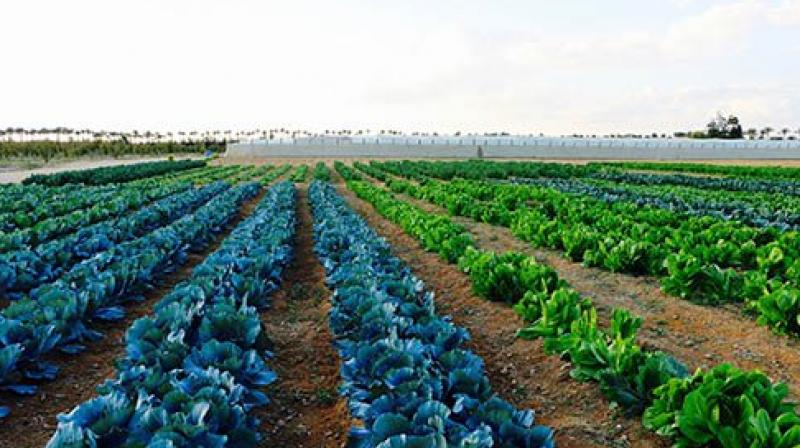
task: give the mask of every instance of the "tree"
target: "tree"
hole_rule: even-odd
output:
[[[722,113],[718,112],[716,117],[707,124],[707,131],[705,135],[698,133],[692,133],[699,138],[707,137],[708,138],[735,139],[739,139],[743,138],[743,131],[738,117],[731,115],[725,118]]]
[[[713,120],[708,122],[706,126],[707,130],[705,135],[709,138],[719,138],[723,132],[722,126],[724,126],[724,123],[721,123],[717,120]]]
[[[739,118],[733,115],[730,115],[727,120],[727,127],[728,131],[726,136],[722,138],[735,139],[743,139],[743,134],[742,127],[740,123]]]

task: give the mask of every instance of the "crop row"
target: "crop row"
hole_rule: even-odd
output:
[[[607,330],[598,327],[597,311],[589,299],[582,297],[557,276],[553,270],[536,262],[534,258],[512,252],[501,254],[480,251],[470,245],[459,258],[458,265],[470,277],[475,293],[487,299],[510,303],[528,324],[518,332],[522,338],[544,338],[546,351],[569,359],[572,367],[571,376],[577,380],[598,382],[605,397],[621,406],[628,415],[643,414],[644,426],[675,441],[677,446],[688,447],[720,446],[729,447],[765,446],[788,448],[800,443],[800,419],[794,411],[794,404],[787,401],[788,389],[784,384],[774,384],[760,371],[743,371],[724,363],[706,371],[698,370],[691,376],[680,362],[661,352],[645,351],[635,340],[643,320],[632,316],[625,310],[613,310]],[[395,222],[422,241],[426,238],[423,230],[413,228],[421,220],[433,221],[437,217],[395,198],[385,190],[363,181],[349,181],[348,185],[358,196],[373,204],[378,212]],[[438,253],[449,244],[443,240],[439,247],[425,247]],[[411,212],[397,212],[412,209],[417,216],[411,220]],[[462,241],[469,236],[455,236]]]
[[[305,182],[307,176],[309,171],[309,166],[304,164],[297,167],[290,177],[291,181],[300,183]]]
[[[43,187],[36,185],[21,185],[16,195],[3,196],[3,204],[0,208],[0,233],[7,233],[17,229],[30,227],[40,221],[87,208],[97,203],[102,202],[125,190],[132,189],[150,189],[170,184],[191,182],[197,176],[206,174],[198,172],[192,176],[180,177],[176,176],[152,178],[130,182],[125,184],[110,184],[86,187],[72,184],[61,187]],[[158,178],[158,182],[153,181]]]
[[[695,175],[675,174],[659,174],[627,172],[613,170],[607,171],[606,170],[590,174],[591,178],[607,180],[621,183],[643,185],[670,185],[683,186],[707,190],[720,190],[759,193],[765,193],[800,196],[800,182],[794,180],[728,177],[708,177]]]
[[[221,180],[232,185],[236,184],[240,182],[255,181],[254,177],[258,177],[260,173],[267,172],[260,169],[256,172],[256,168],[250,165],[234,165],[222,167],[221,171],[211,176],[209,176],[195,180],[194,183],[198,185],[203,185],[214,181]]]
[[[78,264],[55,282],[41,286],[30,292],[31,298],[24,298],[11,304],[0,313],[0,387],[19,393],[27,394],[35,392],[35,387],[17,383],[21,376],[33,380],[55,378],[58,367],[41,360],[42,355],[55,349],[68,353],[76,353],[84,349],[83,341],[96,339],[102,335],[86,326],[93,319],[113,320],[123,317],[124,312],[119,305],[141,297],[137,295],[186,260],[187,250],[201,250],[235,216],[240,204],[246,199],[254,196],[260,189],[258,184],[250,183],[232,188],[219,195],[191,214],[134,240],[117,245],[97,256]]]
[[[69,184],[57,187],[51,187],[35,184],[24,185],[12,184],[0,186],[0,233],[6,233],[18,229],[29,227],[40,221],[84,209],[101,202],[124,190],[131,189],[150,189],[168,184],[185,183],[206,184],[219,180],[238,176],[246,167],[233,164],[233,166],[202,167],[145,178],[119,184],[107,184],[88,187],[76,184]],[[262,174],[259,170],[256,175]]]
[[[199,189],[191,189],[168,196],[130,214],[82,228],[70,235],[41,244],[34,249],[23,249],[0,256],[0,296],[14,297],[44,283],[52,281],[81,260],[90,258],[119,244],[139,237],[158,228],[168,224],[193,210],[228,188],[227,184],[218,182]]]
[[[694,173],[712,175],[719,175],[737,177],[748,177],[770,179],[800,179],[800,168],[765,166],[740,166],[692,163],[667,163],[663,162],[659,163],[649,162],[604,162],[602,163],[593,163],[589,165],[597,168],[608,167],[627,170],[642,170],[676,172]]]
[[[86,187],[79,185],[70,184],[59,187],[49,187],[32,184],[33,185],[24,185],[23,184],[0,184],[0,213],[6,214],[18,211],[32,210],[42,203],[58,195],[65,196],[81,190],[90,189],[99,189],[105,187]]]
[[[259,389],[276,378],[264,361],[270,357],[258,313],[268,305],[268,296],[278,288],[282,273],[292,258],[292,242],[295,226],[295,188],[286,181],[272,187],[251,216],[241,223],[212,255],[194,270],[191,278],[177,286],[155,306],[153,315],[134,321],[126,336],[126,356],[117,363],[117,375],[97,389],[101,395],[78,406],[71,413],[59,415],[59,426],[47,447],[100,446],[202,447],[254,447],[259,443],[258,422],[250,413],[255,407],[267,404],[267,398]]]
[[[459,177],[476,180],[486,180],[490,178],[480,176],[489,167],[495,167],[496,176],[503,180],[509,179],[514,182],[540,184],[573,190],[600,188],[613,195],[628,194],[631,198],[642,193],[653,196],[652,205],[673,209],[678,208],[698,214],[706,213],[725,219],[736,219],[756,225],[771,225],[782,227],[794,225],[800,218],[800,199],[791,195],[792,189],[800,184],[794,185],[789,181],[778,181],[759,179],[716,178],[674,175],[684,181],[674,185],[667,180],[670,176],[620,172],[601,169],[585,169],[582,175],[573,165],[559,164],[538,164],[534,162],[515,162],[524,166],[539,166],[540,176],[519,176],[514,174],[522,169],[508,169],[509,163],[487,162],[416,162],[404,161],[353,165],[375,177],[383,169],[420,181],[430,177],[449,180]],[[462,164],[464,169],[473,171],[453,172],[452,163]],[[624,183],[629,180],[639,179],[638,186]],[[590,165],[596,168],[602,168],[604,165]],[[660,178],[663,182],[649,182]]]
[[[285,164],[281,166],[271,170],[258,181],[263,185],[267,185],[271,183],[288,172],[291,168],[291,164]]]
[[[30,213],[37,214],[48,213],[52,216],[63,214],[71,210],[64,207],[66,203],[75,203],[74,199],[105,191],[114,191],[123,188],[150,188],[169,184],[185,182],[198,183],[207,183],[216,181],[243,168],[238,166],[208,167],[204,166],[183,171],[169,173],[157,176],[140,179],[122,184],[106,184],[98,186],[85,186],[77,184],[69,184],[62,186],[52,187],[35,184],[12,184],[0,185],[0,213],[6,220],[17,213]],[[92,201],[81,201],[82,203],[91,205]]]
[[[65,215],[42,220],[31,226],[26,228],[7,233],[0,233],[0,253],[34,247],[47,241],[76,231],[82,228],[95,223],[120,216],[130,211],[141,207],[153,201],[190,188],[190,183],[172,183],[148,188],[139,188],[117,187],[115,195],[102,202],[96,203],[86,208],[74,211]]]
[[[780,231],[800,228],[800,198],[782,195],[763,193],[736,194],[724,191],[706,191],[690,188],[670,186],[646,186],[619,184],[610,182],[590,180],[541,178],[543,179],[515,179],[514,183],[540,186],[555,189],[562,192],[591,196],[609,203],[623,201],[632,202],[639,206],[650,206],[698,216],[710,216],[721,219],[737,221],[755,227],[774,227]]]
[[[168,160],[162,161],[150,162],[82,170],[64,171],[51,174],[37,175],[32,175],[24,180],[22,184],[37,184],[49,186],[59,186],[68,184],[101,185],[111,183],[119,183],[158,175],[170,172],[185,170],[205,166],[205,160],[188,160],[176,161]]]
[[[448,180],[458,177],[481,180],[493,178],[499,179],[518,178],[594,178],[651,185],[656,184],[680,185],[704,189],[791,194],[800,194],[800,169],[775,167],[741,167],[691,164],[609,163],[591,163],[587,165],[577,165],[553,163],[476,161],[451,162],[407,161],[388,163],[401,167],[407,173],[425,174],[434,171],[437,177]],[[682,171],[703,174],[708,176],[677,174],[636,173],[621,171],[621,169],[663,169],[669,171]],[[718,177],[721,173],[732,177]]]
[[[189,182],[195,184],[205,184],[223,179],[240,171],[243,167],[236,165],[230,166],[219,166],[213,167],[209,166],[173,173],[168,173],[163,175],[147,178],[148,180],[157,181],[161,183],[174,181],[183,182]]]
[[[433,176],[448,180],[459,178],[482,180],[490,179],[535,178],[545,177],[552,178],[562,178],[585,177],[599,170],[601,168],[588,165],[576,165],[557,163],[523,162],[493,162],[478,160],[452,161],[401,161],[397,162],[371,163],[383,168],[392,167],[402,171],[408,176],[420,180],[426,176]]]
[[[538,246],[561,250],[573,260],[617,272],[654,275],[661,278],[662,286],[667,293],[698,302],[712,304],[733,301],[744,302],[757,316],[759,323],[768,325],[776,331],[800,334],[797,316],[800,312],[800,271],[794,267],[800,256],[796,243],[797,231],[780,232],[773,228],[754,228],[732,221],[722,221],[709,217],[698,217],[650,207],[640,207],[625,201],[609,203],[589,197],[566,194],[549,188],[492,184],[474,181],[456,181],[444,183],[429,180],[420,185],[395,180],[390,183],[392,188],[441,205],[451,213],[510,227],[515,235]]]
[[[129,183],[109,185],[97,188],[104,196],[108,195],[104,200],[90,188],[86,190],[78,189],[54,196],[52,200],[56,202],[68,203],[77,198],[86,207],[76,209],[70,213],[41,220],[29,227],[6,233],[0,232],[0,252],[15,250],[22,250],[34,247],[53,238],[70,234],[89,225],[115,218],[155,200],[189,188],[191,183],[202,185],[224,179],[233,179],[237,181],[259,175],[263,171],[253,168],[247,169],[239,165],[227,167],[213,168],[205,168],[186,176],[157,177],[138,180]],[[44,213],[50,213],[52,208],[43,204]],[[60,190],[64,187],[46,187]],[[248,174],[240,175],[245,169]],[[17,214],[27,216],[26,212]]]
[[[480,358],[463,346],[469,337],[467,331],[434,314],[433,296],[400,260],[391,255],[391,247],[348,207],[330,184],[314,180],[308,192],[314,218],[315,250],[326,269],[327,282],[335,289],[330,321],[343,362],[341,372],[344,382],[341,389],[348,400],[351,415],[363,424],[350,430],[350,446],[389,446],[554,447],[552,429],[534,425],[533,411],[519,411],[493,393]]]
[[[132,190],[143,190],[148,188],[141,185],[131,185],[123,184],[119,186],[107,187],[96,190],[86,189],[67,195],[55,197],[31,210],[21,211],[0,215],[0,221],[3,227],[0,232],[5,234],[30,228],[43,221],[56,218],[70,213],[83,211],[96,205],[112,201],[121,195],[125,195]]]
[[[329,182],[331,179],[330,171],[324,161],[319,161],[315,166],[313,173],[313,179],[323,181]]]
[[[257,167],[250,164],[234,174],[234,175],[227,178],[226,181],[232,184],[236,184],[240,182],[244,182],[249,181],[262,177],[268,173],[268,172],[274,168],[270,165],[264,165]]]

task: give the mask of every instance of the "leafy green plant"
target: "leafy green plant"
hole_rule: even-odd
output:
[[[290,177],[290,181],[300,183],[305,182],[308,174],[309,169],[308,165],[303,164],[297,167]]]
[[[768,326],[778,333],[789,333],[800,334],[800,290],[792,288],[778,288],[771,292],[765,293],[761,298],[754,302],[755,309],[758,312],[757,323]]]
[[[743,284],[743,278],[730,268],[724,270],[715,264],[703,264],[700,259],[692,255],[683,253],[669,255],[664,263],[668,274],[661,281],[664,292],[697,302],[712,304],[722,303],[736,300],[740,295]]]
[[[519,330],[517,334],[521,338],[532,339],[541,337],[552,338],[560,336],[570,330],[572,323],[579,319],[583,313],[589,310],[592,306],[589,300],[581,297],[578,292],[566,287],[561,287],[551,293],[528,291],[520,301],[513,306],[514,310],[528,322],[532,322],[529,326]]]
[[[788,387],[781,383],[774,384],[760,371],[745,372],[727,364],[723,364],[706,371],[699,371],[687,379],[674,378],[655,390],[655,402],[644,413],[644,425],[662,435],[674,438],[678,447],[687,447],[794,447],[800,440],[800,419],[794,412],[795,404],[787,401]]]
[[[407,232],[418,239],[426,250],[438,253],[442,258],[451,263],[456,262],[465,252],[468,248],[473,246],[472,238],[463,227],[452,222],[448,217],[429,213],[396,198],[390,193],[367,182],[354,180],[348,182],[348,187],[354,191],[359,197],[373,204],[378,212],[392,221],[397,223]],[[342,164],[336,167],[344,177],[352,177],[348,167]]]
[[[468,248],[463,257],[459,261],[459,268],[469,275],[472,281],[473,291],[480,296],[495,301],[501,301],[511,304],[517,303],[528,292],[541,292],[548,293],[560,287],[563,283],[552,268],[538,263],[534,258],[517,252],[507,252],[500,254]]]
[[[615,309],[612,316],[611,334],[607,335],[600,331],[580,331],[586,336],[582,338],[569,349],[569,355],[573,365],[571,376],[580,381],[600,381],[601,375],[605,373],[616,375],[631,376],[641,362],[644,355],[635,341],[636,333],[642,322],[641,318],[634,318],[627,310]],[[596,326],[596,316],[588,322]]]
[[[598,246],[598,250],[603,256],[602,265],[611,272],[627,272],[636,275],[642,275],[652,272],[652,266],[657,264],[658,261],[654,246],[646,242],[639,242],[629,238],[625,238],[617,242],[606,240],[601,241]]]
[[[655,398],[654,391],[674,378],[685,378],[689,374],[685,366],[674,358],[662,352],[644,352],[637,366],[626,372],[603,371],[600,376],[601,390],[605,396],[622,407],[627,415],[631,416],[642,414]]]
[[[315,166],[313,173],[313,179],[321,181],[331,181],[330,171],[325,163],[326,162],[319,161]]]
[[[753,383],[745,399],[725,390],[720,395],[706,389],[702,398],[684,399],[699,387],[691,381],[686,366],[664,352],[643,350],[635,336],[643,321],[624,310],[614,310],[606,331],[598,326],[597,312],[593,305],[559,280],[541,281],[549,276],[528,267],[537,264],[519,253],[496,254],[468,247],[458,266],[470,275],[475,292],[483,297],[510,303],[529,325],[518,332],[520,337],[543,338],[546,353],[557,353],[572,362],[571,376],[581,381],[597,381],[603,394],[630,416],[647,412],[650,427],[663,435],[674,438],[678,447],[788,447],[796,445],[799,423],[781,385],[773,387],[758,371],[744,372],[732,383]],[[444,184],[428,179],[411,164],[409,173],[395,172],[424,182],[418,185],[392,180],[392,189],[445,206],[452,198],[456,203],[447,210],[474,218],[488,212],[491,200],[508,208],[513,233],[539,246],[568,250],[571,256],[613,271],[656,274],[675,291],[685,291],[686,297],[715,303],[781,292],[784,296],[773,295],[775,301],[788,305],[779,312],[792,317],[795,300],[790,293],[799,280],[800,266],[789,239],[778,238],[772,230],[757,230],[709,217],[688,217],[665,210],[638,207],[632,203],[604,204],[592,199],[574,197],[543,189],[523,189],[513,186],[456,180]],[[782,258],[764,253],[770,243],[792,255]],[[698,371],[694,377],[714,377],[724,366],[709,372]],[[728,429],[722,428],[718,416],[729,412]],[[719,408],[700,409],[716,400]],[[733,406],[742,406],[746,412],[734,413]],[[472,203],[464,200],[465,193],[477,200]],[[758,266],[758,270],[734,271]],[[751,304],[757,310],[758,301]]]

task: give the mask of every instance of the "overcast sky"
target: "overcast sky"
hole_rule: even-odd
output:
[[[2,0],[0,30],[0,126],[63,126],[116,130],[278,127],[401,129],[407,131],[493,131],[563,133],[666,131],[699,128],[718,110],[740,115],[744,125],[800,128],[800,0],[603,0],[392,0],[284,1],[254,0]]]

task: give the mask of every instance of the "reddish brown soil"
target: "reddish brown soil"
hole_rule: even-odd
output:
[[[443,261],[436,255],[424,251],[416,240],[409,236],[399,227],[379,215],[371,205],[359,199],[340,183],[337,189],[355,210],[367,219],[368,223],[393,245],[395,255],[405,261],[436,295],[436,304],[442,314],[451,315],[455,323],[466,328],[472,337],[469,347],[484,359],[493,388],[500,396],[519,407],[534,409],[537,413],[537,422],[556,428],[556,438],[559,448],[612,447],[658,447],[667,446],[666,442],[643,428],[637,419],[626,419],[616,413],[602,395],[595,384],[576,382],[569,377],[570,365],[557,357],[545,355],[541,341],[528,341],[515,338],[516,330],[524,324],[509,306],[480,299],[472,292],[469,278],[454,266]],[[335,172],[333,180],[342,180]]]
[[[95,343],[88,343],[86,351],[78,355],[55,353],[45,358],[61,367],[58,378],[51,382],[37,383],[39,387],[36,396],[21,397],[5,392],[0,392],[0,403],[11,403],[12,413],[0,423],[0,447],[31,448],[44,446],[52,435],[57,425],[57,414],[71,411],[77,405],[97,395],[95,389],[97,385],[114,376],[113,360],[124,354],[124,337],[128,328],[135,319],[149,314],[152,306],[173,289],[176,284],[190,277],[192,269],[218,248],[223,239],[241,220],[250,215],[264,193],[244,203],[226,231],[217,236],[208,247],[200,253],[189,254],[187,262],[163,279],[157,287],[146,292],[144,302],[127,306],[125,320],[112,323],[99,323],[91,326],[106,334],[103,339]]]
[[[256,415],[262,420],[263,446],[306,447],[342,447],[351,424],[346,404],[338,393],[340,359],[334,347],[328,325],[330,291],[325,287],[324,270],[313,252],[312,219],[304,186],[298,186],[298,237],[295,244],[295,258],[287,273],[284,283],[273,299],[273,306],[261,315],[266,333],[274,343],[275,358],[270,364],[278,375],[278,380],[268,387],[267,392],[272,402]]]
[[[724,362],[745,369],[760,369],[772,378],[789,384],[794,397],[800,389],[800,353],[798,340],[773,334],[769,329],[758,325],[736,307],[712,307],[699,305],[662,293],[657,279],[650,277],[638,277],[587,267],[566,258],[561,252],[534,248],[514,236],[508,228],[482,223],[463,217],[450,217],[453,221],[464,226],[472,233],[480,247],[499,252],[513,250],[529,254],[555,269],[559,275],[583,295],[592,299],[596,306],[600,319],[607,319],[614,308],[625,308],[644,318],[645,322],[639,338],[644,347],[655,348],[670,353],[693,369],[699,367],[708,368]],[[432,213],[448,214],[446,210],[433,204],[403,195],[397,196]]]

